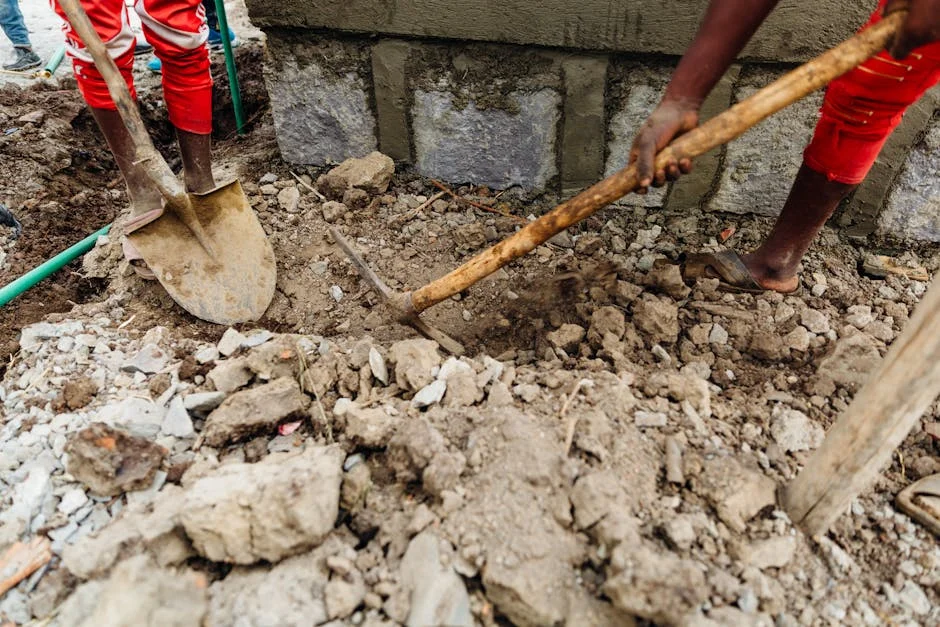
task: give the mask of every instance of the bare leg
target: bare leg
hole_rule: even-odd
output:
[[[831,181],[825,176],[803,165],[798,173],[786,202],[771,232],[757,250],[741,257],[755,279],[763,288],[784,292],[794,290],[798,285],[797,269],[806,251],[839,204],[857,186]]]
[[[131,204],[131,213],[133,217],[161,207],[162,200],[158,190],[153,186],[144,168],[134,163],[136,151],[130,135],[126,129],[118,112],[106,109],[92,108],[92,112],[106,139],[117,164],[125,180]]]
[[[199,193],[208,192],[215,187],[212,171],[211,156],[211,136],[192,133],[177,129],[177,135],[183,163],[185,183],[188,191]]]

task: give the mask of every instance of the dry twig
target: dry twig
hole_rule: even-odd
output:
[[[0,597],[49,561],[52,557],[51,544],[47,537],[37,536],[28,543],[17,542],[10,547],[0,558]]]
[[[566,398],[562,406],[560,413],[561,419],[565,418],[574,399],[582,389],[589,389],[593,387],[594,383],[591,379],[580,379],[577,383],[572,391]],[[565,457],[569,454],[572,445],[576,427],[579,417],[577,413],[568,420],[566,427],[565,450]]]
[[[459,195],[438,180],[431,179],[431,183],[436,187],[455,199],[466,203],[478,209],[512,219],[522,224],[528,224],[527,220],[518,216],[472,201]]]
[[[307,183],[298,175],[295,172],[291,171],[292,176],[304,187],[314,194],[321,202],[327,201],[327,198],[314,187]]]

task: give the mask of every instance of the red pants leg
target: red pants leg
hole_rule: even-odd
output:
[[[925,92],[940,81],[940,41],[917,49],[906,59],[898,62],[885,52],[880,53],[857,68],[831,83],[826,93],[820,119],[811,142],[804,154],[804,163],[813,170],[826,175],[829,180],[847,184],[857,184],[864,180],[889,136],[901,121],[907,108],[921,98]],[[866,27],[879,21],[884,4],[883,0]]]

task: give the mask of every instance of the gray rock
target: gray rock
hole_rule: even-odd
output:
[[[473,99],[462,106],[458,105],[453,94],[445,92],[431,92],[418,89],[414,92],[413,120],[417,171],[425,176],[453,181],[464,181],[500,189],[516,186],[542,189],[557,172],[555,153],[557,124],[561,113],[561,95],[554,90],[544,89],[527,93],[521,91],[508,93],[507,99],[515,105],[516,113],[497,108],[481,109]],[[501,150],[493,151],[492,146],[500,146]]]
[[[447,390],[447,382],[438,379],[425,386],[415,394],[412,400],[412,406],[418,408],[424,408],[439,403],[443,398]]]
[[[322,204],[321,209],[324,221],[330,223],[334,223],[348,212],[348,207],[343,203],[335,201],[327,201]]]
[[[108,405],[99,410],[96,419],[100,422],[113,426],[124,428],[132,435],[145,438],[154,438],[159,434],[166,412],[166,408],[150,400],[138,397],[128,397],[118,403]]]
[[[801,314],[800,320],[801,324],[811,332],[818,334],[826,334],[830,329],[830,324],[827,316],[823,313],[815,309],[809,308],[805,308]]]
[[[462,580],[450,565],[443,565],[439,545],[446,544],[447,553],[452,553],[453,548],[430,531],[425,531],[416,536],[410,543],[401,562],[399,579],[403,587],[410,592],[411,605],[407,620],[405,624],[410,627],[422,627],[428,625],[447,625],[455,627],[469,627],[474,624],[470,611],[468,594]]]
[[[195,433],[193,423],[182,399],[176,395],[171,401],[162,426],[162,434],[180,438],[188,438],[193,437]]]
[[[388,385],[389,381],[389,376],[386,364],[384,359],[380,352],[374,347],[370,346],[368,359],[370,368],[373,375],[376,379],[385,385]]]
[[[768,568],[782,568],[792,561],[797,547],[797,540],[795,536],[777,536],[754,542],[742,550],[741,561],[748,565],[762,570]]]
[[[328,617],[332,620],[345,618],[351,615],[362,602],[367,590],[361,575],[356,571],[351,571],[346,577],[334,576],[327,584],[324,590],[324,596]]]
[[[710,501],[722,521],[737,532],[745,531],[747,522],[763,509],[776,503],[776,483],[758,471],[747,467],[732,456],[714,458],[705,462],[704,469],[699,478],[696,491]]]
[[[278,206],[288,213],[295,213],[299,212],[300,193],[299,189],[295,186],[291,185],[280,190],[277,195]]]
[[[230,327],[224,333],[217,346],[219,353],[223,356],[228,357],[242,347],[247,338],[235,329]]]
[[[708,342],[712,344],[722,345],[727,344],[729,337],[727,330],[719,324],[714,323],[708,336]]]
[[[559,348],[570,354],[576,354],[581,341],[585,338],[586,332],[584,328],[578,325],[572,324],[564,324],[558,329],[547,334],[546,338],[554,347]]]
[[[403,340],[392,345],[389,350],[389,358],[394,364],[395,381],[403,390],[417,391],[431,383],[435,377],[434,369],[441,365],[441,359],[436,342],[422,339]]]
[[[63,494],[60,501],[57,510],[67,515],[72,514],[88,502],[88,498],[83,489],[79,488],[72,488]]]
[[[219,358],[220,354],[216,346],[208,346],[201,349],[193,355],[198,364],[205,364],[216,361]]]
[[[165,351],[156,344],[147,344],[132,358],[124,363],[122,370],[129,372],[141,372],[145,374],[153,374],[161,371],[165,368],[169,358]]]
[[[183,406],[188,411],[199,413],[209,412],[217,407],[224,401],[227,396],[226,392],[218,391],[211,392],[202,392],[190,394],[183,398]]]
[[[273,454],[256,464],[228,463],[195,482],[187,491],[182,510],[182,522],[187,534],[200,554],[211,560],[240,564],[251,564],[261,560],[275,562],[319,545],[332,530],[339,512],[340,487],[344,454],[339,447],[322,447],[310,446],[301,454]]]
[[[385,407],[379,407],[362,409],[352,404],[346,412],[346,436],[355,443],[370,448],[381,448],[386,446],[394,431],[396,426],[401,419],[388,413]]]
[[[247,360],[241,359],[231,359],[220,362],[208,373],[207,377],[214,386],[217,391],[228,394],[235,391],[249,383],[253,375],[247,364]]]
[[[770,427],[771,435],[784,452],[812,450],[820,446],[825,436],[823,428],[815,423],[805,414],[798,410],[786,408],[778,405],[773,409]]]
[[[301,390],[299,385],[295,379],[284,377],[264,385],[235,393],[229,397],[207,417],[201,436],[202,440],[210,446],[217,447],[233,442],[240,441],[263,432],[273,432],[277,425],[291,418],[295,418],[303,415],[310,403],[309,399]]]
[[[635,411],[634,416],[634,423],[637,427],[644,428],[652,427],[657,428],[665,427],[668,423],[666,413],[658,412]]]
[[[908,580],[907,579],[898,594],[901,602],[911,610],[916,615],[922,616],[928,613],[933,607],[929,599],[923,589],[915,582]]]
[[[879,232],[902,239],[936,242],[940,241],[940,182],[936,177],[936,156],[940,150],[940,125],[935,118],[922,141],[908,154],[894,184],[892,186],[884,209],[879,216]]]

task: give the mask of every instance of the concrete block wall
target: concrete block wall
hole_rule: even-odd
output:
[[[569,195],[625,165],[635,131],[659,101],[680,53],[695,30],[684,18],[670,30],[656,21],[649,27],[661,37],[598,30],[593,42],[585,30],[572,31],[565,44],[592,50],[545,47],[559,44],[544,30],[492,31],[506,7],[541,3],[462,1],[448,3],[451,19],[427,24],[404,22],[400,16],[428,3],[417,0],[384,0],[396,9],[360,14],[350,7],[360,0],[343,2],[349,13],[338,14],[338,3],[317,1],[276,5],[268,0],[248,0],[251,17],[267,31],[269,55],[266,71],[279,144],[287,161],[322,165],[379,149],[399,161],[410,163],[423,175],[455,183],[475,183],[497,188],[517,186]],[[817,94],[770,119],[734,142],[696,160],[696,172],[669,187],[625,200],[627,204],[774,215],[782,205],[816,121],[821,95]],[[932,96],[911,110],[870,177],[841,213],[838,221],[853,234],[879,233],[904,239],[940,241],[940,194],[930,168],[940,153],[940,124],[934,115],[938,103]],[[786,36],[786,27],[803,23],[787,13],[786,1],[748,57],[730,70],[703,107],[703,118],[714,115],[785,73],[793,64],[850,35],[868,10],[846,0],[847,11],[815,17],[828,27]],[[455,13],[478,19],[472,8],[483,3],[494,12],[485,24],[454,24]],[[583,3],[558,0],[590,22]],[[408,36],[366,35],[368,23],[378,33],[392,32]],[[411,36],[455,36],[463,40],[419,39]],[[514,43],[479,43],[488,36]],[[705,1],[691,0],[680,4],[701,8]],[[626,1],[609,4],[628,7],[638,3]]]

